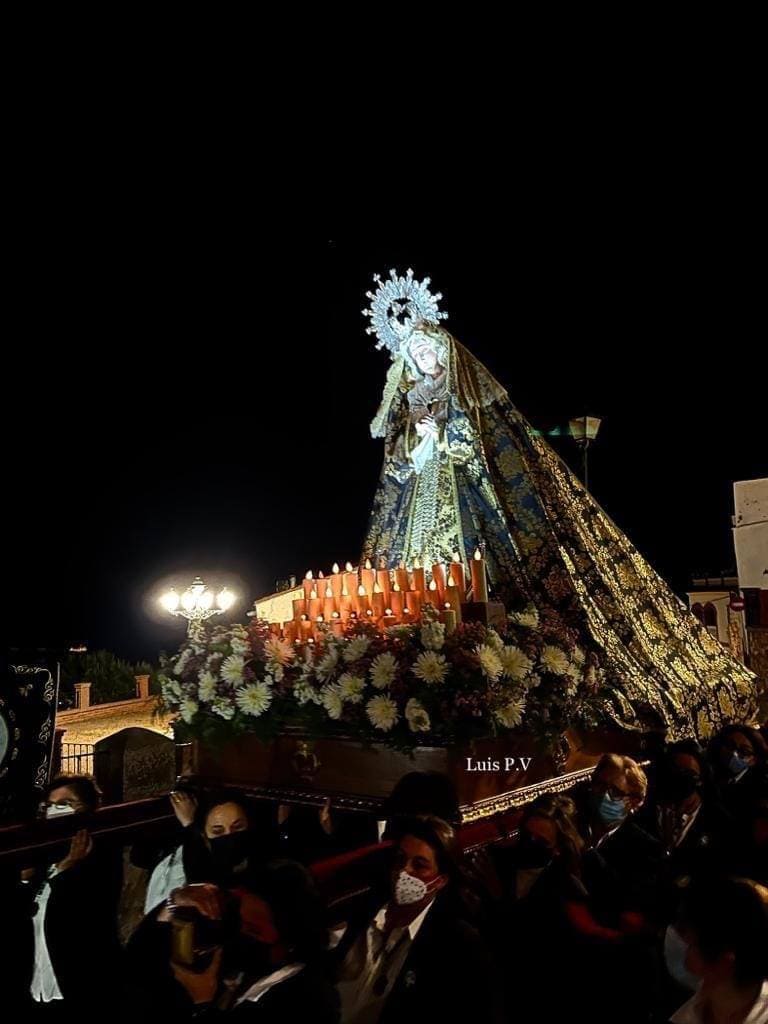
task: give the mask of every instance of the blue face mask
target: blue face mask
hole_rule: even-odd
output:
[[[597,814],[604,825],[610,826],[618,823],[622,821],[626,818],[628,813],[625,801],[624,799],[613,799],[607,791],[596,805]]]
[[[673,926],[669,925],[666,931],[664,942],[664,955],[666,967],[669,974],[679,985],[691,991],[697,990],[701,979],[687,969],[685,962],[689,947]]]
[[[732,775],[737,776],[743,771],[751,766],[751,760],[749,761],[742,759],[735,751],[731,756],[729,763],[729,769]]]

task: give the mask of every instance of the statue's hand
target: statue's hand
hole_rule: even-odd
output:
[[[432,415],[427,415],[420,420],[415,424],[415,428],[418,435],[422,438],[431,434],[435,438],[437,438],[439,430],[436,420]]]

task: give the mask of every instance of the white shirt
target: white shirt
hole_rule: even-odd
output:
[[[704,1020],[701,1010],[700,989],[693,997],[680,1007],[670,1019],[671,1024],[703,1024]],[[768,1024],[768,981],[764,981],[755,1003],[745,1019],[743,1024]]]
[[[238,1005],[244,1001],[256,1002],[268,991],[280,983],[296,975],[306,966],[302,963],[297,963],[284,966],[271,974],[261,978],[250,987],[237,1001],[234,1005]]]
[[[35,900],[37,911],[33,919],[34,951],[34,966],[30,992],[33,999],[37,1002],[49,1002],[63,999],[53,968],[45,938],[45,920],[48,902],[51,892],[50,879],[60,872],[55,864],[48,868],[46,880]]]
[[[382,907],[365,932],[361,935],[350,949],[344,962],[337,987],[341,1001],[343,1024],[376,1024],[395,983],[402,969],[412,944],[433,904],[434,900],[406,927],[394,928],[387,937],[383,932],[387,906]],[[386,977],[387,983],[381,992],[374,992],[374,985],[380,976]]]
[[[153,909],[166,900],[174,889],[184,887],[187,881],[183,861],[183,847],[179,846],[176,850],[158,863],[153,871],[148,884],[145,898],[144,911],[145,915],[150,913]]]

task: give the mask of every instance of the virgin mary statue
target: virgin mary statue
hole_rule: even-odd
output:
[[[391,273],[370,297],[370,328],[392,357],[382,401],[371,427],[372,436],[384,438],[384,463],[364,544],[363,558],[385,559],[390,569],[419,559],[424,566],[450,561],[456,552],[467,563],[479,543],[483,548],[492,589],[511,611],[526,608],[528,621],[555,614],[593,652],[612,697],[606,712],[624,728],[665,728],[669,739],[693,734],[704,738],[727,721],[752,719],[756,710],[755,677],[704,628],[637,551],[548,444],[536,434],[489,371],[439,323],[446,317],[425,281]]]

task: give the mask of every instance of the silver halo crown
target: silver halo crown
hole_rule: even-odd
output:
[[[437,323],[449,315],[438,310],[438,302],[442,297],[441,293],[432,294],[429,289],[430,278],[426,277],[423,281],[414,280],[413,271],[409,268],[404,277],[399,277],[394,269],[389,270],[389,279],[382,280],[379,274],[373,276],[378,286],[376,292],[367,291],[365,296],[371,300],[371,306],[362,311],[363,315],[370,318],[371,323],[365,333],[377,335],[377,350],[387,346],[393,359],[398,355],[411,334],[416,323],[421,320]]]

